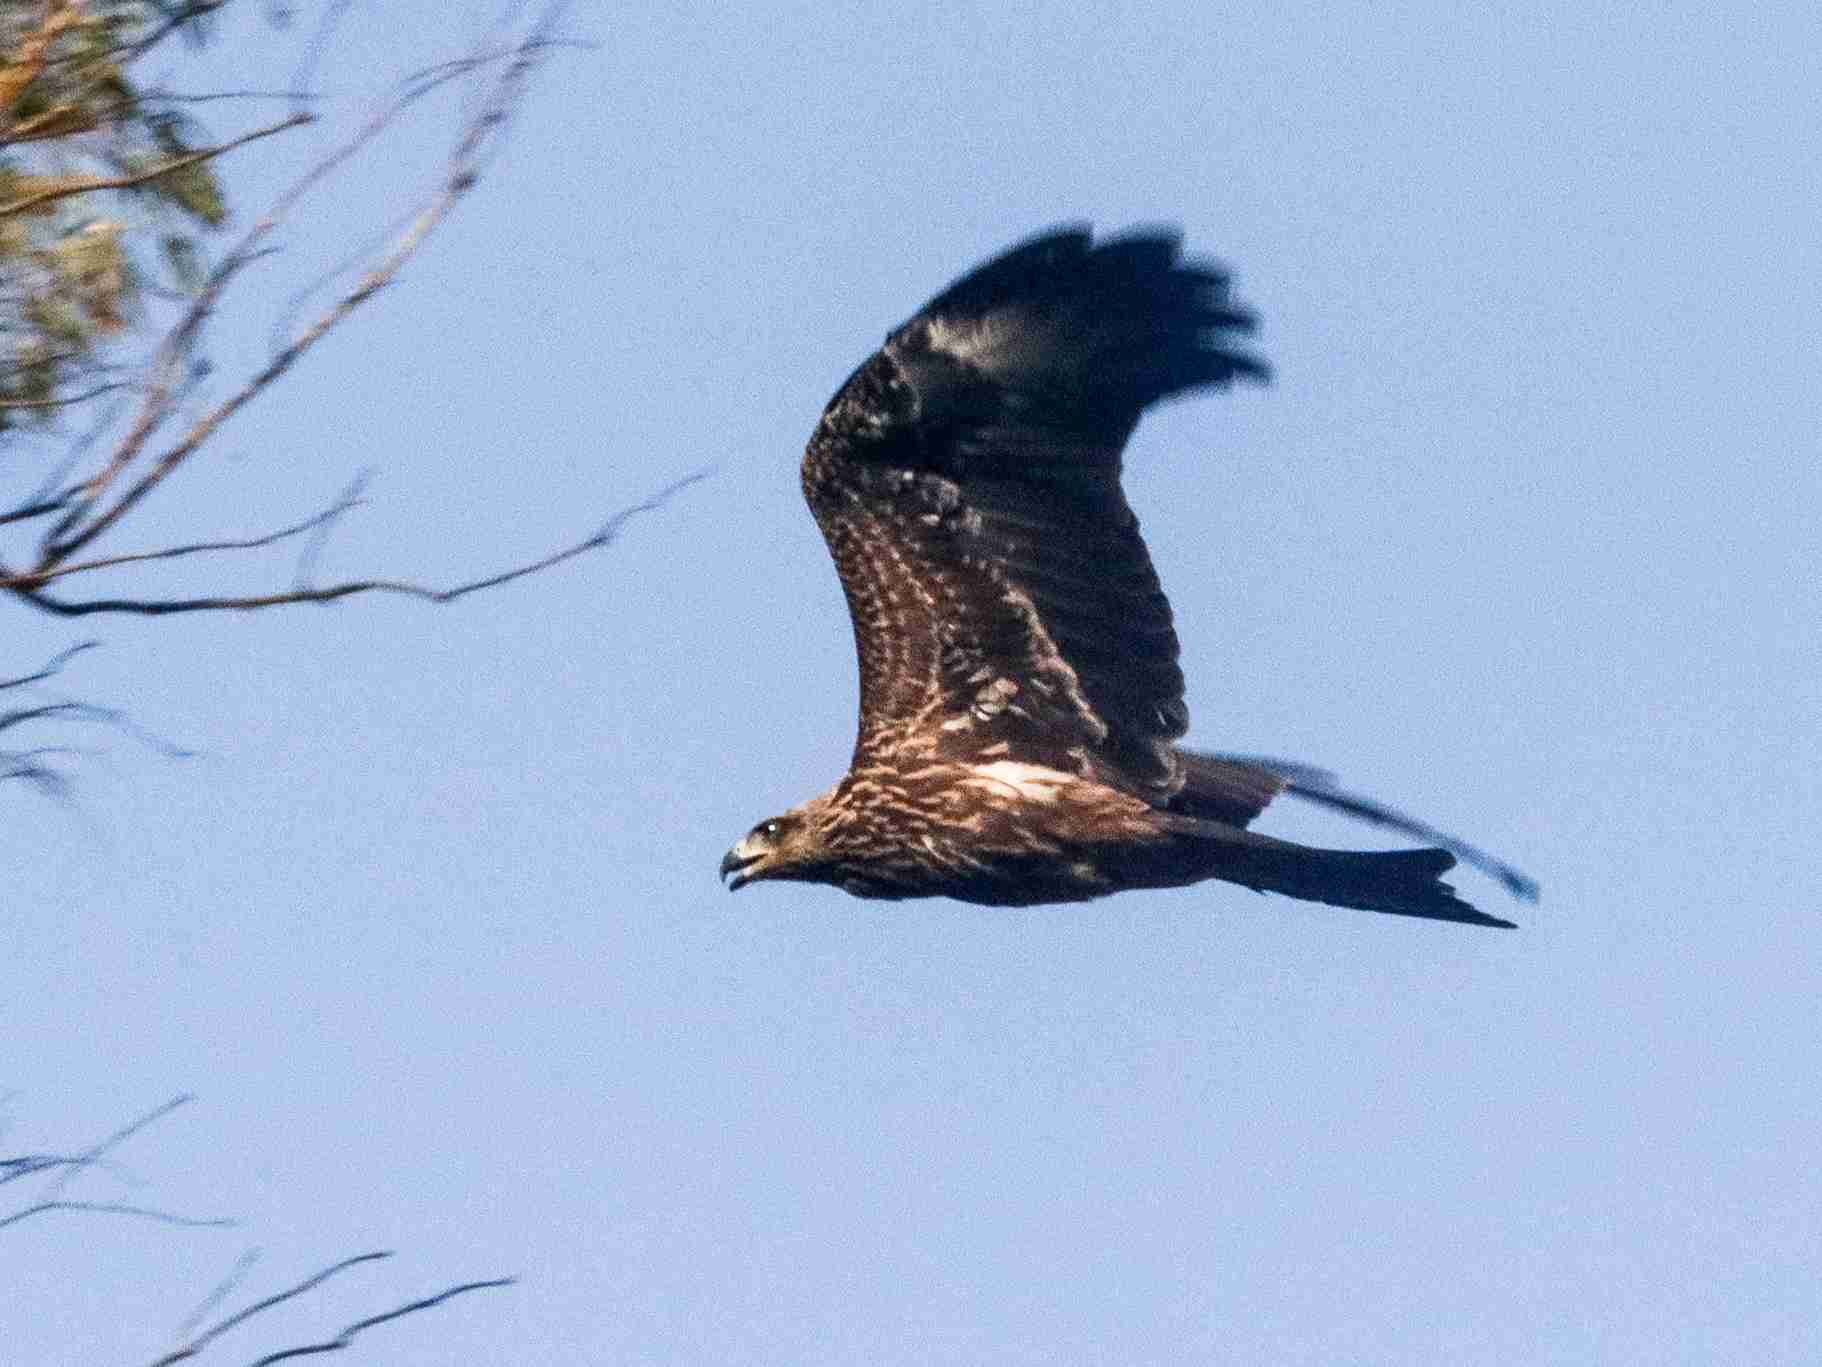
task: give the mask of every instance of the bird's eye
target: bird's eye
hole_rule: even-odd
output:
[[[774,840],[782,833],[782,827],[780,822],[774,819],[763,822],[759,828],[759,834],[769,840]]]

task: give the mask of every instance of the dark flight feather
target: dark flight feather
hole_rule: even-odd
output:
[[[809,446],[802,472],[806,494],[829,542],[853,612],[862,671],[862,758],[877,739],[938,718],[967,717],[987,682],[1015,685],[987,744],[1005,739],[1015,757],[1062,767],[1075,747],[1088,746],[1113,780],[1148,796],[1167,797],[1182,781],[1171,745],[1188,723],[1171,612],[1120,484],[1122,450],[1144,407],[1189,389],[1267,375],[1264,364],[1236,347],[1252,316],[1231,302],[1223,272],[1179,264],[1177,237],[1157,232],[1094,245],[1085,229],[1066,229],[1028,242],[953,284],[898,330],[835,396]],[[925,591],[907,596],[905,578]]]

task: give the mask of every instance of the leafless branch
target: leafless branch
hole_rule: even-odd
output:
[[[268,594],[237,596],[210,596],[175,599],[113,598],[68,601],[55,599],[31,585],[31,574],[10,574],[0,567],[0,588],[11,589],[18,597],[54,615],[76,617],[103,613],[160,616],[203,611],[256,610],[289,604],[330,602],[364,593],[396,594],[435,603],[450,603],[470,594],[526,577],[613,543],[628,520],[639,514],[654,511],[680,490],[708,477],[709,471],[699,471],[674,482],[646,500],[618,512],[593,534],[560,550],[498,573],[439,589],[408,581],[388,579],[358,579],[320,587],[300,587]]]
[[[261,1357],[253,1362],[249,1367],[268,1367],[282,1361],[347,1349],[355,1337],[366,1330],[440,1305],[458,1296],[479,1290],[504,1287],[515,1284],[516,1278],[505,1277],[458,1284],[434,1295],[411,1302],[379,1315],[354,1322],[343,1329],[333,1340],[288,1349]]]
[[[148,183],[183,168],[213,159],[244,145],[313,122],[314,115],[300,111],[270,125],[257,129],[221,144],[176,156],[152,168],[128,175],[113,177],[83,177],[63,181],[0,206],[0,219],[30,211],[51,202],[98,190],[130,188]]]
[[[67,747],[43,747],[33,750],[0,752],[0,781],[20,781],[37,788],[43,796],[66,803],[70,799],[71,785],[67,776],[43,761],[48,758],[69,756],[77,753]]]
[[[192,0],[173,16],[165,23],[124,47],[124,60],[130,61],[144,55],[187,23],[208,15],[224,7],[230,0]]]
[[[242,1284],[262,1256],[262,1251],[255,1246],[243,1252],[228,1273],[209,1292],[178,1328],[175,1338],[187,1342],[196,1331]]]
[[[219,1227],[233,1225],[233,1220],[218,1218],[197,1218],[135,1203],[68,1199],[61,1194],[74,1178],[102,1164],[108,1154],[151,1125],[192,1100],[188,1094],[178,1096],[134,1119],[91,1147],[73,1155],[45,1154],[20,1155],[0,1161],[0,1184],[53,1172],[57,1174],[41,1199],[0,1216],[0,1230],[39,1215],[57,1211],[97,1213],[132,1216],[184,1227]]]
[[[135,1203],[82,1201],[60,1197],[55,1192],[70,1176],[96,1167],[113,1150],[150,1125],[193,1099],[183,1094],[145,1113],[77,1155],[31,1154],[0,1158],[0,1184],[58,1170],[58,1180],[46,1198],[0,1217],[0,1231],[52,1210],[134,1216],[188,1228],[232,1226],[234,1220],[193,1218]],[[222,1317],[197,1334],[195,1330],[242,1282],[260,1255],[251,1249],[238,1258],[233,1269],[188,1318],[178,1332],[185,1341],[156,1359],[149,1367],[168,1367],[197,1357],[224,1336],[266,1312],[304,1296],[351,1269],[392,1257],[389,1251],[371,1251],[334,1262],[292,1284]],[[348,1324],[331,1338],[269,1352],[254,1361],[256,1367],[343,1350],[365,1331],[441,1305],[473,1291],[513,1285],[512,1276],[463,1282]]]
[[[128,387],[125,382],[115,382],[97,386],[78,394],[48,399],[0,399],[0,409],[11,410],[52,410],[82,403],[106,393]]]
[[[155,1360],[149,1367],[167,1367],[197,1357],[214,1341],[257,1315],[307,1293],[350,1268],[394,1256],[390,1251],[377,1251],[344,1259],[327,1267],[284,1290],[256,1302],[216,1323],[191,1341]],[[441,1305],[449,1300],[472,1291],[513,1285],[515,1278],[505,1277],[462,1283],[382,1313],[356,1321],[343,1328],[333,1339],[284,1349],[258,1358],[250,1367],[266,1367],[279,1362],[346,1349],[360,1332]]]
[[[392,1257],[392,1251],[376,1251],[347,1258],[325,1268],[287,1289],[264,1298],[221,1320],[189,1343],[154,1361],[149,1367],[167,1367],[196,1356],[214,1340],[257,1315],[306,1293],[352,1267]]]
[[[304,520],[265,534],[251,537],[191,543],[149,551],[102,557],[60,566],[45,572],[0,576],[0,589],[34,587],[82,573],[136,563],[177,559],[202,554],[263,548],[314,531],[319,531],[365,501],[358,496],[358,482],[330,507]]]
[[[478,178],[480,157],[499,133],[543,54],[562,45],[541,27],[509,52],[475,54],[415,75],[355,133],[310,168],[285,191],[211,273],[189,309],[168,334],[149,367],[152,377],[137,419],[103,468],[84,484],[82,501],[47,536],[36,570],[49,568],[101,535],[183,463],[232,416],[285,373],[320,340],[393,281]],[[344,296],[271,357],[264,367],[206,414],[102,513],[89,514],[167,419],[174,405],[173,376],[230,280],[257,256],[267,236],[289,215],[297,203],[386,130],[410,106],[444,84],[502,60],[507,64],[478,114],[469,123],[452,152],[444,177],[411,222]]]
[[[0,710],[0,733],[50,719],[107,725],[170,759],[190,758],[193,753],[138,726],[121,710],[86,702],[64,699]],[[43,795],[62,800],[69,796],[70,781],[49,762],[80,753],[68,746],[42,746],[25,749],[0,749],[0,782],[21,781],[36,787]],[[72,657],[99,644],[91,639],[66,648],[36,672],[0,681],[0,691],[32,687],[55,677]],[[188,1098],[180,1098],[144,1118],[128,1130],[107,1140],[94,1153],[99,1154]],[[90,1158],[78,1156],[46,1164],[66,1168],[65,1178],[58,1184],[59,1191],[73,1173],[92,1162]],[[0,1184],[21,1175],[19,1168],[0,1166]]]
[[[130,1139],[177,1110],[195,1101],[194,1094],[185,1093],[177,1095],[123,1125],[99,1142],[75,1157],[51,1189],[52,1196],[59,1194],[81,1170],[92,1166]]]
[[[225,1218],[193,1218],[158,1209],[117,1202],[95,1202],[72,1200],[45,1200],[19,1209],[0,1218],[0,1230],[19,1223],[30,1217],[52,1211],[69,1211],[127,1215],[147,1218],[162,1223],[187,1227],[232,1227],[237,1221]]]
[[[70,495],[68,490],[53,497],[38,497],[0,515],[0,525],[16,522],[30,520],[60,511],[67,507]]]
[[[98,647],[99,641],[87,640],[67,647],[34,673],[0,681],[0,690],[29,686],[55,676],[71,658],[80,653]]]
[[[33,786],[46,796],[66,801],[69,791],[68,779],[47,761],[70,756],[74,752],[65,746],[42,746],[23,750],[0,749],[0,782],[21,781]],[[0,691],[27,688],[55,677],[74,656],[99,644],[89,639],[66,648],[35,672],[0,681]],[[33,1156],[0,1161],[0,1185],[48,1167],[76,1164],[82,1160],[63,1157]],[[81,714],[67,712],[64,703],[10,709],[0,713],[0,732],[51,716]]]
[[[0,731],[9,730],[16,726],[50,718],[78,716],[82,714],[85,705],[73,702],[56,702],[29,708],[16,709],[0,715]]]
[[[109,613],[156,617],[206,611],[250,611],[296,603],[326,603],[373,592],[444,604],[549,569],[615,541],[629,518],[657,508],[706,473],[692,474],[618,514],[573,544],[494,573],[446,586],[372,575],[319,584],[315,564],[338,520],[362,502],[358,483],[327,509],[275,530],[97,554],[98,546],[245,407],[282,379],[315,346],[400,277],[496,157],[535,70],[552,50],[592,46],[555,33],[564,5],[552,0],[517,38],[493,36],[464,56],[426,68],[400,81],[349,135],[325,147],[246,229],[180,304],[151,354],[129,378],[54,402],[68,406],[119,388],[128,392],[65,456],[62,466],[13,507],[0,511],[0,529],[35,522],[34,543],[14,558],[0,547],[0,592],[52,616],[77,617]],[[385,230],[295,299],[280,321],[271,351],[226,390],[192,407],[207,370],[199,343],[229,289],[252,264],[273,253],[277,231],[297,216],[301,205],[429,95],[466,81],[463,110],[441,169]],[[230,582],[223,591],[182,597],[130,592],[107,596],[70,588],[79,575],[262,550],[283,543],[301,548],[290,585],[251,593]],[[131,176],[36,187],[0,211],[19,215],[65,192],[142,182],[197,160],[312,121],[299,111],[262,129]],[[0,732],[57,717],[114,724],[174,757],[187,753],[135,729],[123,713],[66,699],[0,713]],[[65,749],[42,747],[0,752],[0,779],[19,778],[60,796],[67,788],[55,762]],[[193,3],[173,20],[207,15],[220,4]],[[319,44],[347,5],[330,4]],[[176,22],[144,38],[140,52],[176,29]],[[499,21],[517,25],[526,3],[519,3]],[[218,92],[252,98],[264,91]],[[116,379],[103,371],[88,382]]]
[[[282,100],[301,103],[318,101],[325,97],[316,92],[302,89],[284,90],[233,89],[196,93],[182,93],[156,88],[142,91],[140,98],[144,102],[162,104],[198,104],[229,100]]]

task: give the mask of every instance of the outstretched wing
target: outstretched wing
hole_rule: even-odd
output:
[[[935,754],[1000,757],[1095,774],[1159,802],[1183,783],[1172,743],[1188,726],[1171,612],[1120,484],[1122,449],[1144,408],[1169,396],[1267,374],[1263,363],[1231,347],[1253,318],[1230,300],[1224,273],[1180,258],[1177,235],[1151,230],[1094,243],[1086,230],[1070,227],[1020,245],[949,286],[892,336],[835,394],[809,444],[802,471],[805,494],[835,560],[853,619],[861,677],[861,717],[855,765],[924,744]]]

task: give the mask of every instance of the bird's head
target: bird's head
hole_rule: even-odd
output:
[[[720,872],[732,892],[752,882],[764,880],[818,881],[823,852],[819,823],[814,820],[816,801],[759,822],[729,850],[720,863]]]

